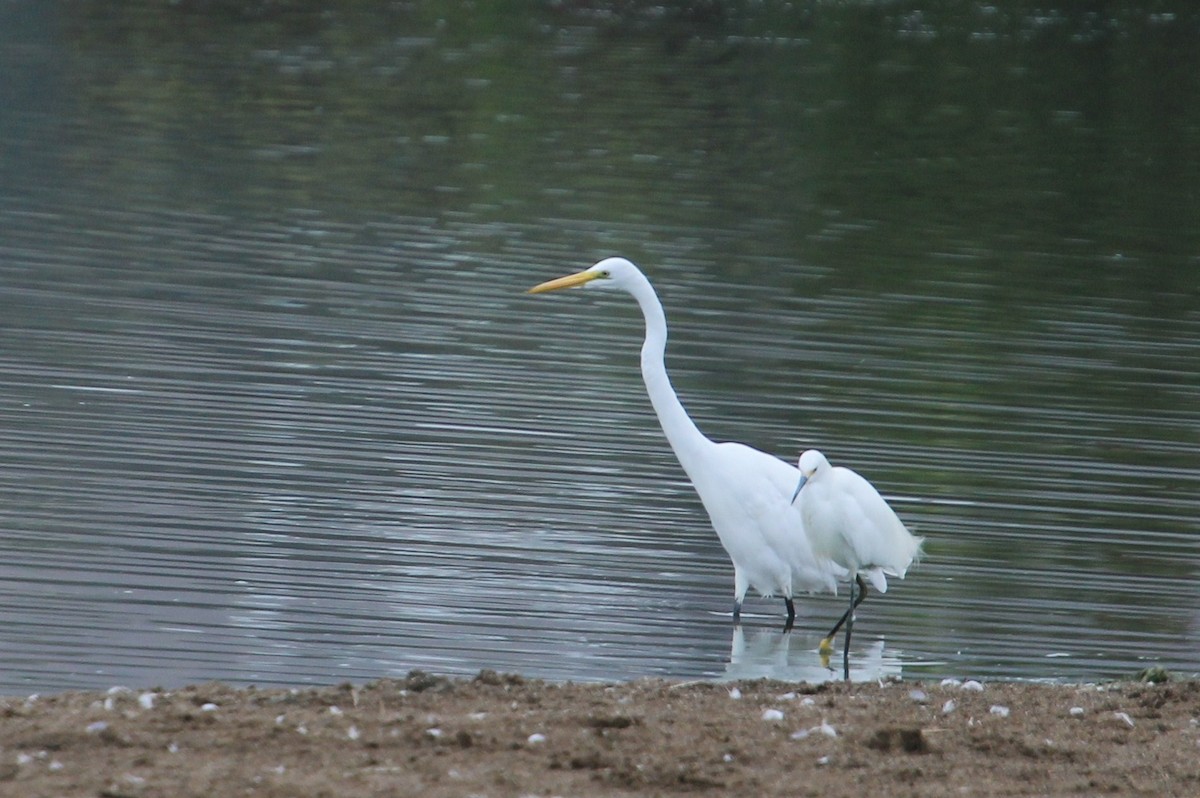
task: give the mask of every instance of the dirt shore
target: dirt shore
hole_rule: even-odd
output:
[[[93,796],[123,798],[150,796],[651,796],[685,794],[764,796],[1200,795],[1200,681],[1078,686],[972,682],[809,685],[762,681],[723,684],[648,681],[614,684],[556,684],[484,671],[472,680],[452,680],[416,672],[405,679],[314,689],[240,689],[213,683],[169,691],[114,690],[0,699],[0,796]]]

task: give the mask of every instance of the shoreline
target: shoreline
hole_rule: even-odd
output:
[[[938,795],[1200,795],[1200,679],[1072,685],[1025,682],[794,683],[765,680],[720,682],[647,679],[618,683],[558,683],[483,670],[473,678],[451,678],[415,671],[405,678],[325,687],[241,688],[212,682],[173,690],[72,691],[33,698],[0,697],[0,794],[133,796],[284,795],[378,796],[718,794],[860,796],[865,793]]]

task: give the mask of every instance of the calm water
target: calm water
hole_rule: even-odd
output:
[[[731,567],[653,418],[637,369],[641,319],[629,298],[593,292],[527,297],[525,288],[618,252],[639,261],[658,288],[672,329],[667,362],[686,407],[710,437],[743,441],[790,460],[811,445],[868,476],[927,542],[926,559],[890,592],[863,605],[856,628],[855,676],[1095,679],[1127,675],[1149,664],[1200,672],[1200,105],[1200,13],[1187,7],[1106,15],[975,7],[939,15],[902,4],[756,4],[709,15],[564,4],[490,15],[435,2],[354,15],[300,4],[129,4],[12,2],[0,14],[0,292],[0,693],[204,681],[293,684],[364,680],[419,668],[460,675],[490,667],[557,679],[833,677],[814,652],[843,599],[802,599],[796,632],[782,637],[780,602],[751,599],[743,629],[730,626]]]

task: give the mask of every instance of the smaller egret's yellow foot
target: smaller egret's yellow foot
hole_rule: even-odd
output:
[[[832,638],[826,637],[821,640],[818,647],[818,652],[823,655],[828,656],[833,652]]]

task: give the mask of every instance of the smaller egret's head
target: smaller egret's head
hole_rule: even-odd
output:
[[[624,258],[612,257],[600,261],[586,270],[539,284],[527,291],[533,294],[555,291],[579,286],[623,289],[629,291],[637,280],[645,278],[634,264]]]
[[[820,451],[811,448],[802,453],[798,462],[798,468],[802,474],[791,501],[794,502],[805,485],[816,475],[829,467],[828,461]]]

